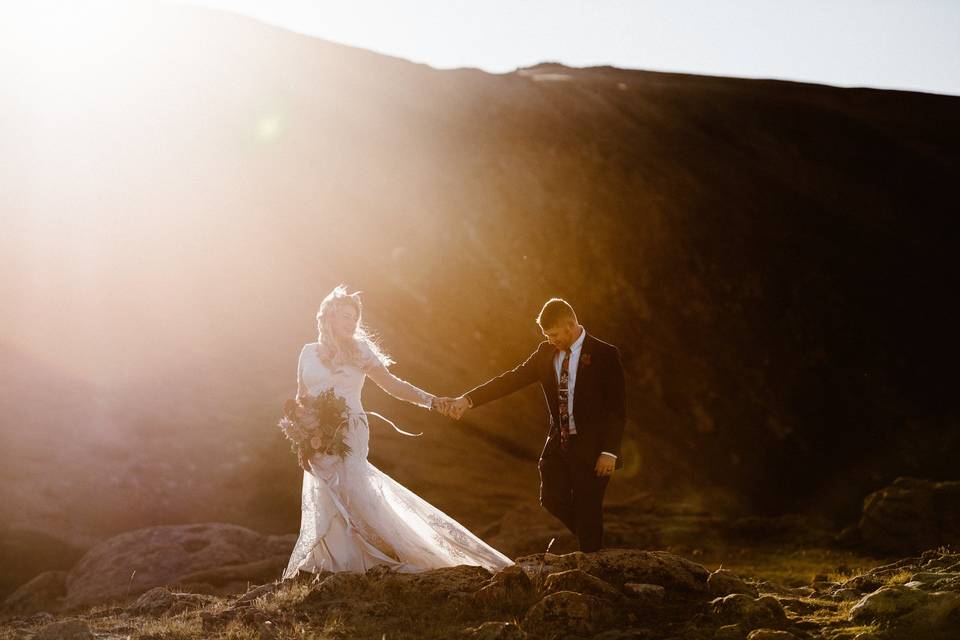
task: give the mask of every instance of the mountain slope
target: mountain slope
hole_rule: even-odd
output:
[[[122,463],[80,438],[74,464],[137,479],[137,491],[122,499],[106,480],[82,495],[144,505],[142,490],[161,496],[170,509],[137,511],[134,521],[209,520],[212,499],[223,518],[275,532],[296,529],[299,476],[273,426],[282,399],[293,391],[296,355],[314,336],[313,315],[323,295],[341,281],[365,291],[365,318],[397,360],[396,373],[437,394],[456,394],[522,360],[541,340],[533,319],[545,298],[562,294],[574,304],[588,330],[621,347],[629,380],[625,471],[611,489],[615,501],[638,490],[697,491],[710,508],[773,511],[807,509],[850,520],[864,494],[900,474],[954,477],[957,417],[949,386],[958,349],[949,297],[959,278],[950,256],[957,234],[955,185],[960,174],[960,99],[948,96],[547,64],[497,76],[470,69],[443,71],[302,36],[227,14],[184,7],[152,7],[135,32],[95,61],[60,50],[58,73],[35,74],[21,56],[5,59],[0,72],[11,100],[2,105],[4,227],[0,248],[5,343],[105,391],[127,417],[104,430]],[[531,389],[468,416],[461,425],[421,413],[368,388],[367,405],[427,434],[417,442],[375,431],[371,459],[401,481],[475,528],[536,497],[536,457],[544,432],[541,393]],[[49,496],[49,507],[73,510],[74,522],[89,517],[67,489]],[[17,415],[44,398],[39,390],[5,400],[4,414]],[[40,483],[44,468],[20,459],[10,473]],[[87,526],[98,535],[135,524],[97,517]],[[49,417],[43,429],[63,429],[64,419]],[[15,424],[4,423],[5,438],[17,439]]]

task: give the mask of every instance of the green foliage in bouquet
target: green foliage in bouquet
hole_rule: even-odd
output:
[[[349,412],[345,399],[337,395],[332,388],[323,391],[315,396],[305,395],[287,400],[284,406],[284,414],[278,424],[285,435],[291,442],[291,448],[297,455],[301,465],[307,469],[306,462],[316,453],[338,456],[342,459],[349,455],[351,448],[344,442],[349,422]]]

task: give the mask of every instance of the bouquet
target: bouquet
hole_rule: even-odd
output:
[[[349,412],[345,399],[337,395],[332,388],[323,391],[315,396],[305,395],[287,400],[284,406],[284,415],[277,424],[291,443],[291,447],[303,468],[309,469],[308,461],[316,453],[339,456],[343,460],[352,450],[345,441],[346,430],[349,423]]]

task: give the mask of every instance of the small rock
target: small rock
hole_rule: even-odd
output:
[[[839,587],[839,583],[827,581],[817,581],[812,583],[812,586],[808,587],[801,587],[797,589],[805,589],[809,590],[809,594],[812,595],[827,593]]]
[[[850,609],[849,620],[859,623],[887,622],[906,614],[925,603],[930,596],[926,592],[919,590],[899,585],[897,586],[883,587],[872,593],[865,596],[855,605]]]
[[[546,596],[530,608],[523,621],[524,629],[539,636],[553,637],[571,635],[593,635],[615,624],[615,612],[609,604],[598,598],[568,591],[560,591]]]
[[[78,619],[66,619],[48,624],[41,628],[37,634],[33,636],[33,640],[94,640],[95,636],[91,631],[87,623]]]
[[[533,594],[533,586],[527,574],[517,565],[512,565],[495,574],[474,594],[474,598],[478,603],[488,606],[493,606],[506,603],[522,603],[528,600]]]
[[[777,599],[786,612],[800,616],[808,615],[815,612],[821,608],[821,606],[810,601],[797,598],[782,597]]]
[[[211,596],[207,596],[196,594],[175,593],[164,587],[156,587],[144,593],[131,605],[127,607],[127,611],[134,614],[156,616],[163,614],[176,614],[192,608],[200,608],[214,600]]]
[[[719,627],[716,631],[714,637],[715,640],[745,640],[745,632],[740,624],[731,624]]]
[[[726,569],[718,569],[710,574],[707,580],[707,585],[710,595],[714,597],[722,597],[734,593],[740,593],[749,595],[755,598],[759,596],[757,590],[744,582],[740,577]]]
[[[619,598],[621,594],[614,586],[596,577],[577,569],[551,574],[547,577],[544,587],[545,593],[554,593],[564,591],[570,591],[583,594],[587,594],[605,598]]]
[[[278,634],[275,626],[271,621],[267,620],[260,623],[258,627],[259,636],[260,640],[274,640]]]
[[[771,596],[765,596],[755,599],[744,594],[732,594],[723,598],[719,598],[712,601],[714,614],[725,624],[740,623],[747,630],[762,628],[766,627],[775,628],[786,626],[787,619],[783,608],[777,600]]]

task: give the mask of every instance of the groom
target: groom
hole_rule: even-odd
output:
[[[581,552],[591,552],[601,548],[603,531],[602,516],[603,495],[613,471],[621,467],[620,450],[625,421],[625,380],[618,349],[588,334],[580,324],[571,305],[558,297],[545,303],[536,320],[546,338],[528,358],[516,367],[454,399],[442,401],[440,409],[458,420],[467,410],[508,395],[535,382],[540,382],[549,412],[549,430],[539,463],[541,481],[540,503],[578,538]]]

